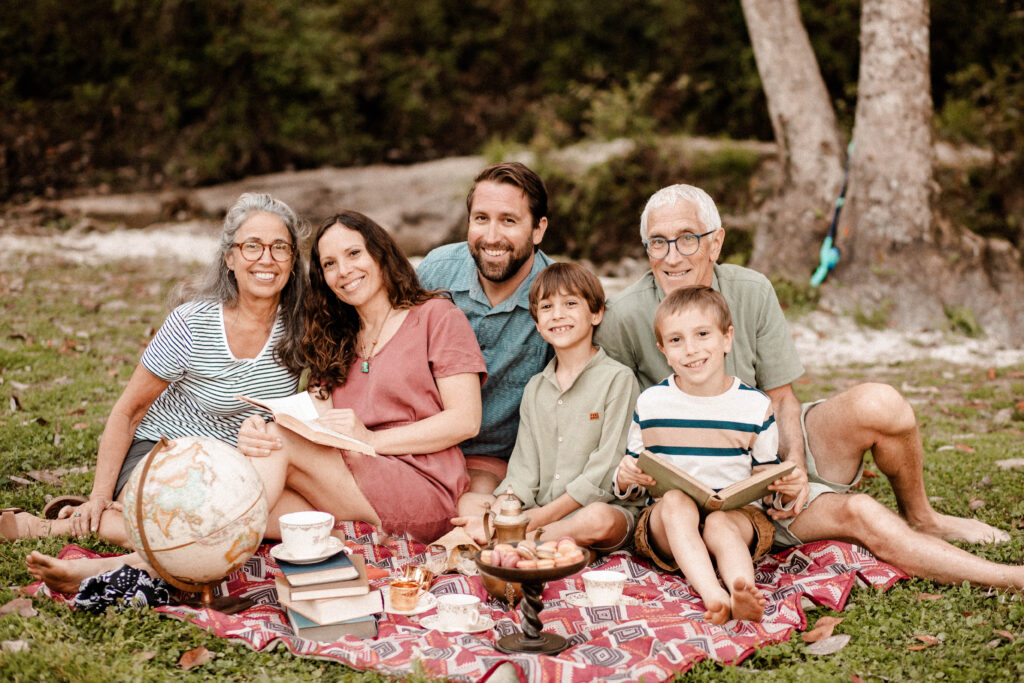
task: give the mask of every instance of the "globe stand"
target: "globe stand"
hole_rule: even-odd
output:
[[[255,604],[253,600],[229,595],[214,598],[212,588],[220,583],[206,584],[198,584],[185,582],[170,575],[157,559],[156,553],[152,552],[145,529],[143,510],[143,496],[138,494],[135,512],[138,531],[142,545],[142,556],[164,580],[178,590],[190,593],[198,594],[184,600],[181,604],[194,608],[203,608],[215,610],[229,615],[243,611]],[[167,439],[162,437],[147,456],[139,480],[139,488],[141,492],[150,467],[157,453],[169,445]]]
[[[481,562],[477,553],[476,562],[481,574],[507,581],[521,583],[523,598],[520,602],[523,617],[521,621],[522,631],[502,637],[495,644],[496,649],[507,654],[525,653],[554,655],[570,647],[567,639],[557,634],[541,632],[543,625],[540,614],[543,608],[542,594],[547,581],[563,578],[579,571],[587,565],[591,558],[590,552],[584,549],[584,559],[570,566],[537,569],[500,568]]]

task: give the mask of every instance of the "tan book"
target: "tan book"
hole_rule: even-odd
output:
[[[278,598],[279,604],[295,612],[320,625],[328,624],[355,619],[383,612],[384,608],[383,594],[378,588],[365,594],[352,596],[314,600],[299,600],[287,599],[279,593]]]
[[[648,488],[649,494],[660,498],[667,490],[678,489],[690,496],[703,509],[707,511],[736,509],[760,499],[772,493],[767,487],[776,480],[792,472],[796,463],[785,462],[769,466],[756,472],[748,478],[730,485],[717,492],[662,457],[645,449],[639,456],[637,464],[642,471],[654,478],[657,484]]]
[[[350,580],[332,581],[302,586],[294,586],[290,584],[286,576],[276,576],[275,580],[279,596],[284,596],[286,600],[313,600],[366,594],[371,590],[365,570],[365,559],[356,552],[349,556],[354,566],[359,572],[359,577]]]
[[[272,414],[277,423],[314,443],[375,456],[373,446],[349,436],[323,426],[318,422],[319,414],[308,392],[302,392],[288,397],[272,399],[257,399],[235,394],[235,398],[257,406]]]

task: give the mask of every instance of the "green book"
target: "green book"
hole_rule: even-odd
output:
[[[344,636],[350,635],[362,638],[374,638],[378,632],[377,617],[372,615],[326,624],[318,624],[305,617],[301,614],[290,609],[286,608],[286,613],[290,624],[296,635],[304,639],[325,642],[335,642]]]
[[[692,498],[703,509],[707,511],[736,509],[758,500],[772,493],[767,487],[776,480],[792,472],[796,463],[787,462],[771,465],[759,470],[748,478],[730,485],[717,492],[664,458],[645,449],[639,456],[637,464],[642,471],[656,480],[656,485],[648,488],[649,493],[656,497],[663,496],[666,491],[674,489],[681,490]]]

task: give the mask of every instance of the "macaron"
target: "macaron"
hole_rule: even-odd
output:
[[[552,559],[537,559],[537,568],[540,569],[551,568],[555,566],[555,561]]]

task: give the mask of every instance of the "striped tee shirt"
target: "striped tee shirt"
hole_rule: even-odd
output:
[[[645,448],[666,458],[713,489],[718,490],[750,476],[754,464],[778,463],[778,433],[769,396],[735,378],[730,388],[722,394],[709,397],[689,395],[681,391],[671,377],[643,391],[638,398],[627,441],[627,452],[636,458]]]
[[[135,439],[157,440],[162,436],[173,438],[191,435],[213,437],[235,446],[237,442],[237,433],[243,420],[252,415],[263,414],[260,409],[234,398],[235,393],[261,399],[285,397],[296,393],[298,377],[275,361],[273,350],[285,332],[282,320],[278,316],[265,346],[255,358],[238,359],[231,353],[226,338],[222,303],[200,301],[185,303],[172,311],[142,355],[141,364],[156,376],[170,383],[148,410],[135,433]]]

